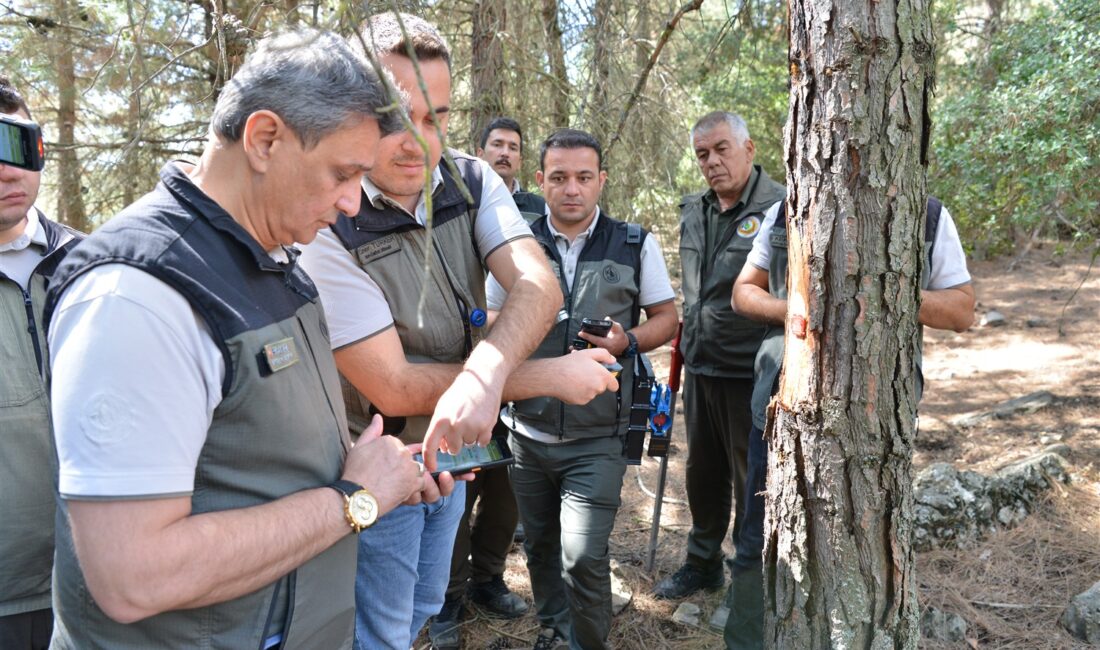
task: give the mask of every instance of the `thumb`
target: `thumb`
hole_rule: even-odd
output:
[[[375,414],[372,419],[370,424],[361,434],[356,444],[364,443],[368,443],[381,437],[383,429],[383,421],[381,415]]]

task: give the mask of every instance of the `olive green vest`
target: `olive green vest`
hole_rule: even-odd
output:
[[[528,191],[521,190],[512,194],[513,199],[516,204],[519,211],[529,225],[533,223],[546,214],[546,206],[545,201],[542,196]]]
[[[57,468],[47,390],[42,375],[48,357],[43,316],[48,276],[76,241],[73,232],[49,221],[39,213],[39,224],[47,233],[48,251],[30,277],[26,294],[18,283],[0,274],[0,519],[0,617],[50,608],[50,585],[54,548],[54,516]]]
[[[196,188],[179,169],[171,164],[163,170],[158,188],[102,227],[71,253],[56,275],[47,306],[47,319],[61,293],[74,279],[99,264],[124,263],[156,276],[181,294],[206,325],[223,354],[226,369],[222,391],[197,462],[191,504],[192,515],[261,505],[300,491],[325,486],[339,478],[350,445],[337,372],[320,303],[314,285],[292,259],[289,264],[277,264],[229,215]],[[91,598],[77,558],[63,499],[57,515],[57,546],[54,591],[55,626],[54,649],[261,648],[266,638],[282,633],[282,650],[329,650],[351,648],[354,618],[354,583],[357,543],[351,534],[273,583],[235,599],[203,607],[165,612],[128,625],[110,620]]]
[[[331,229],[384,294],[405,353],[410,362],[462,363],[485,334],[484,329],[470,322],[475,309],[485,310],[485,271],[482,252],[476,248],[474,227],[480,203],[481,169],[476,158],[452,150],[453,158],[475,202],[468,204],[447,168],[441,165],[443,183],[433,196],[433,217],[431,234],[403,210],[391,206],[375,207],[364,194],[359,212],[354,219],[342,219]],[[431,416],[411,416],[406,418],[386,418],[386,432],[399,435],[404,442],[422,442]],[[357,434],[369,423],[371,408],[367,399],[344,380],[344,397],[352,430]],[[426,256],[428,261],[428,272],[425,278],[424,270]],[[426,293],[421,314],[421,293]]]
[[[735,222],[718,235],[718,242],[707,248],[707,208],[704,202],[705,192],[687,196],[681,201],[680,242],[684,321],[681,345],[686,368],[689,372],[708,376],[745,379],[752,378],[754,359],[764,333],[764,326],[736,314],[731,307],[732,285],[744,264],[763,219],[763,211],[786,195],[784,187],[772,181],[760,167],[756,166],[756,176],[744,190],[743,207]],[[708,256],[708,250],[716,251]]]
[[[558,357],[569,353],[571,341],[577,337],[583,318],[603,318],[608,315],[628,330],[637,325],[640,309],[638,302],[642,249],[645,233],[639,226],[618,221],[602,213],[577,262],[572,287],[566,286],[559,252],[547,224],[547,216],[532,224],[532,230],[548,257],[552,268],[558,277],[565,300],[565,310],[569,317],[556,323],[533,354],[532,358]],[[629,419],[629,403],[624,404],[623,395],[629,395],[633,380],[634,358],[620,357],[617,361],[624,367],[619,377],[620,391],[616,393],[605,392],[584,405],[568,405],[555,398],[541,397],[514,402],[509,411],[511,416],[545,433],[555,433],[561,438],[590,438],[625,434]]]

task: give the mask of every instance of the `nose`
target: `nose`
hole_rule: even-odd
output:
[[[11,165],[0,163],[0,179],[9,182],[16,180],[23,171],[19,168]]]
[[[575,196],[580,194],[580,186],[579,182],[575,179],[569,179],[565,185],[565,193],[569,196]]]
[[[353,217],[358,214],[360,207],[362,193],[360,187],[360,182],[358,179],[357,182],[349,187],[343,190],[337,200],[335,206],[338,211],[346,215]]]

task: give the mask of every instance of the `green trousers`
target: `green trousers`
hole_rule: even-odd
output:
[[[606,648],[612,618],[609,539],[621,501],[620,496],[625,468],[622,438],[612,437],[572,440],[557,444],[540,443],[513,433],[509,439],[516,461],[510,470],[513,487],[526,535],[525,548],[536,610],[541,626],[553,628],[569,641],[571,650],[596,650]]]
[[[451,565],[451,576],[447,591],[448,598],[456,598],[463,593],[468,582],[479,583],[487,582],[493,577],[503,574],[508,552],[512,543],[518,519],[517,507],[509,479],[507,468],[501,467],[480,471],[474,480],[466,484],[465,512],[457,530]]]

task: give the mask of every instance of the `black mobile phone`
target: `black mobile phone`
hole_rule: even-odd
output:
[[[581,331],[600,337],[606,337],[613,325],[612,321],[599,319],[583,318],[581,325]]]
[[[437,477],[440,472],[448,471],[455,475],[459,475],[471,472],[476,472],[489,468],[514,464],[514,459],[505,437],[499,436],[492,438],[486,446],[465,446],[459,454],[455,455],[437,451],[437,471],[433,472],[433,477]],[[413,457],[419,462],[423,462],[422,454],[417,454]]]
[[[44,168],[45,155],[41,129],[36,123],[6,115],[0,115],[0,163],[33,171],[40,171]]]

